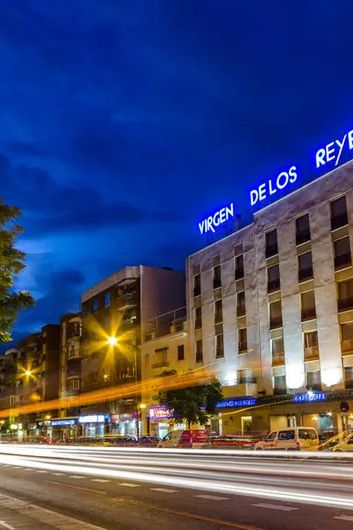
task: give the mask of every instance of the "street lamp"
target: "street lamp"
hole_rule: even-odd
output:
[[[118,338],[114,336],[109,336],[107,339],[107,341],[108,345],[112,346],[116,346],[118,343]]]
[[[28,378],[29,377],[32,375],[32,371],[28,369],[25,370],[25,374]]]

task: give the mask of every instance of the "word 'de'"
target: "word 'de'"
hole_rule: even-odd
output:
[[[258,202],[262,201],[275,194],[279,190],[283,190],[290,184],[294,183],[298,177],[297,168],[293,165],[286,171],[282,171],[275,179],[270,179],[263,183],[257,188],[250,191],[250,203],[252,207]]]
[[[209,216],[198,223],[199,230],[201,234],[211,231],[211,232],[215,233],[215,228],[222,224],[226,222],[229,218],[234,217],[234,204],[230,203],[229,205],[215,212],[213,215]]]

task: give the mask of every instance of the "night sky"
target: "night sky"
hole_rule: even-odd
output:
[[[36,307],[22,314],[16,326],[16,338],[60,317],[62,313],[79,309],[80,292],[123,266],[139,263],[183,269],[185,257],[206,243],[197,232],[197,222],[212,210],[233,200],[245,223],[250,217],[248,188],[277,173],[284,166],[303,161],[320,145],[353,128],[353,94],[352,41],[353,1],[277,1],[197,0],[85,0],[57,1],[4,0],[0,2],[0,184],[0,194],[6,202],[21,207],[25,232],[18,245],[27,252],[27,270],[19,277],[18,286],[30,290],[37,301]],[[317,176],[307,171],[297,186]]]

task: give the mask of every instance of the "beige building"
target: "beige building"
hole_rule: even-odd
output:
[[[227,399],[220,408],[221,416],[220,428],[227,432],[256,432],[294,424],[314,425],[320,430],[345,428],[350,422],[349,411],[342,412],[346,403],[353,409],[353,347],[353,270],[352,266],[353,216],[353,161],[303,187],[255,213],[253,223],[191,255],[187,260],[187,305],[190,324],[190,346],[196,365],[204,364],[212,368],[224,386],[224,394]]]

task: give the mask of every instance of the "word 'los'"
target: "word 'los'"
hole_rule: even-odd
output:
[[[316,162],[316,168],[323,166],[330,162],[335,160],[335,165],[336,167],[339,163],[342,153],[345,148],[349,150],[353,150],[353,129],[343,136],[341,140],[336,139],[336,140],[331,142],[324,147],[317,150],[315,158]]]
[[[201,235],[209,231],[215,232],[215,228],[221,224],[227,221],[230,217],[234,217],[234,204],[230,202],[230,205],[223,208],[219,210],[211,216],[209,216],[197,224],[199,228]]]
[[[254,206],[257,202],[265,200],[268,197],[275,194],[279,190],[286,188],[290,184],[294,183],[298,177],[297,168],[293,165],[287,171],[283,171],[278,175],[276,179],[270,179],[262,184],[257,188],[250,191],[250,200],[251,206]]]

